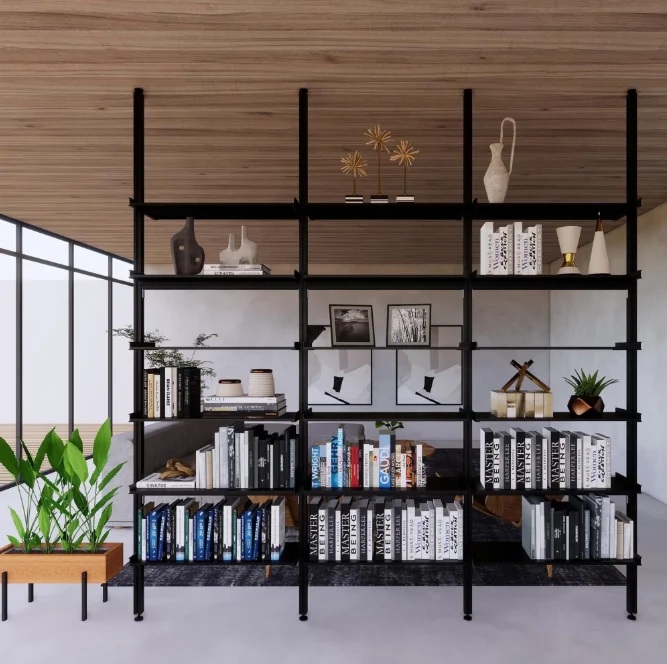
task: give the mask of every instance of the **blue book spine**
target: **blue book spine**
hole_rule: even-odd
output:
[[[253,510],[249,510],[246,512],[245,529],[245,555],[244,560],[252,560],[252,555],[253,525],[253,518],[254,514]]]
[[[320,464],[320,445],[314,445],[311,450],[311,486],[313,489],[320,488],[320,476],[319,478],[320,470],[319,466]]]
[[[331,436],[331,476],[331,488],[339,488],[338,467],[338,441],[337,436]]]
[[[337,430],[337,452],[338,470],[337,468],[338,476],[338,488],[345,488],[345,451],[344,426],[339,426]]]
[[[159,516],[159,531],[157,547],[157,560],[160,561],[164,559],[164,546],[165,542],[166,532],[167,510],[163,510]]]
[[[245,550],[245,543],[246,521],[246,512],[243,512],[241,516],[241,531],[236,535],[240,538],[241,550],[240,560],[242,561],[246,559]]]
[[[390,463],[391,455],[391,434],[379,434],[379,488],[386,489],[391,489],[391,473]]]
[[[149,527],[150,537],[148,559],[153,561],[157,559],[158,528],[158,512],[152,510],[149,515]]]
[[[205,553],[205,560],[211,560],[211,556],[213,536],[213,530],[214,512],[211,508],[206,514],[206,530]]]
[[[259,560],[259,546],[261,530],[261,525],[263,513],[263,510],[259,509],[256,512],[253,546],[252,551],[252,560]]]
[[[204,556],[205,552],[205,515],[206,513],[201,510],[197,512],[196,531],[197,540],[196,547],[196,560],[200,561],[205,560]]]

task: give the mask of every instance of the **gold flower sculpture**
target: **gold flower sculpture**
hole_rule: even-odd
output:
[[[404,169],[404,195],[407,195],[407,172],[409,167],[414,163],[416,156],[420,151],[410,145],[409,141],[401,140],[394,149],[389,161],[397,161]]]
[[[367,130],[364,134],[367,137],[371,139],[365,144],[372,145],[378,156],[378,195],[382,195],[381,188],[381,153],[384,151],[389,152],[389,148],[388,145],[393,141],[390,131],[381,129],[380,124]]]
[[[346,175],[351,173],[353,177],[353,195],[357,195],[356,186],[356,176],[363,177],[367,175],[367,161],[359,151],[355,151],[354,153],[350,153],[346,156],[341,158],[342,165],[341,170]]]

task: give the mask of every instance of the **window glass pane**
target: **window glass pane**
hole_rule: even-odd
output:
[[[108,275],[108,257],[104,254],[74,245],[74,267],[91,272],[106,276]]]
[[[0,219],[0,248],[15,251],[16,249],[16,224]]]
[[[0,303],[1,308],[0,341],[0,434],[14,450],[16,442],[16,282],[16,258],[0,254]],[[0,466],[0,486],[14,479]]]
[[[36,451],[48,431],[54,427],[61,438],[67,439],[68,433],[68,270],[23,260],[23,440],[32,452]]]
[[[133,409],[133,355],[135,351],[129,351],[130,340],[125,337],[114,335],[113,340],[112,392],[113,398],[113,414],[112,421],[114,435],[129,430],[132,426],[129,422],[129,415]],[[113,283],[113,329],[125,328],[133,325],[133,289],[129,286]]]
[[[113,258],[113,278],[119,279],[121,280],[130,281],[129,274],[133,267],[133,264],[128,262],[123,261]]]
[[[69,261],[69,243],[29,229],[23,228],[22,233],[22,243],[23,253],[61,264],[68,265]]]
[[[79,429],[84,445],[84,451],[86,455],[92,454],[92,445],[96,432],[108,416],[108,303],[107,280],[74,273],[74,425]]]

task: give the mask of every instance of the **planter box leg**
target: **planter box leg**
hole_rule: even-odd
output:
[[[2,597],[1,602],[2,606],[1,615],[1,620],[6,622],[8,613],[7,606],[8,581],[7,576],[7,572],[2,572]]]
[[[82,621],[87,621],[87,572],[83,571],[82,574]]]
[[[102,584],[103,601],[105,604],[108,600],[108,586],[106,583]]]
[[[28,602],[31,603],[34,601],[34,586],[31,582],[28,585]]]

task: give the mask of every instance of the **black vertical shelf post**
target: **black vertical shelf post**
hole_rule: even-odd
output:
[[[144,90],[135,87],[133,109],[133,157],[134,203],[144,203],[144,180],[145,176],[144,163],[145,152],[144,137]],[[139,208],[134,207],[134,273],[144,274],[144,216]],[[144,475],[144,423],[139,421],[134,423],[134,482],[141,480]],[[135,281],[134,286],[134,343],[139,344],[144,342],[144,306],[142,285]],[[134,567],[134,607],[135,621],[143,621],[144,601],[144,567],[140,565]],[[144,354],[137,351],[134,355],[134,412],[143,412],[142,388]],[[138,521],[135,516],[142,504],[142,497],[135,493],[133,497],[134,501],[133,519],[134,525],[134,554],[138,554],[137,544],[139,535]]]
[[[471,89],[465,89],[463,100],[463,190],[464,213],[463,224],[463,272],[466,278],[463,296],[463,343],[462,358],[463,372],[462,379],[463,407],[466,417],[463,424],[464,464],[463,473],[468,489],[464,498],[464,560],[463,607],[464,619],[468,621],[472,619],[472,494],[470,483],[472,475],[472,457],[473,365],[472,303],[473,293],[472,287],[473,211],[473,98]]]
[[[308,316],[308,294],[305,277],[308,272],[308,219],[306,208],[308,201],[308,90],[302,87],[299,91],[299,272],[299,432],[300,449],[299,460],[300,469],[299,476],[300,549],[299,572],[299,615],[301,621],[307,621],[308,603],[308,559],[309,553],[308,530],[308,510],[305,489],[308,478],[307,466],[308,452],[308,423],[305,418],[308,405],[308,351],[306,347]]]
[[[631,274],[637,272],[638,263],[637,256],[637,133],[638,129],[637,114],[637,91],[633,88],[627,92],[626,105],[626,187],[627,205],[626,228],[626,273]],[[626,409],[635,414],[638,410],[637,385],[637,343],[638,339],[637,320],[637,282],[633,281],[628,288],[626,308],[626,339],[628,346],[626,353]],[[638,422],[634,419],[628,419],[626,426],[626,475],[632,486],[637,483],[637,432]],[[627,568],[626,597],[627,618],[635,621],[637,610],[637,566],[631,563]],[[637,552],[637,493],[628,495],[627,504],[627,516],[633,521],[634,533],[634,548]]]

